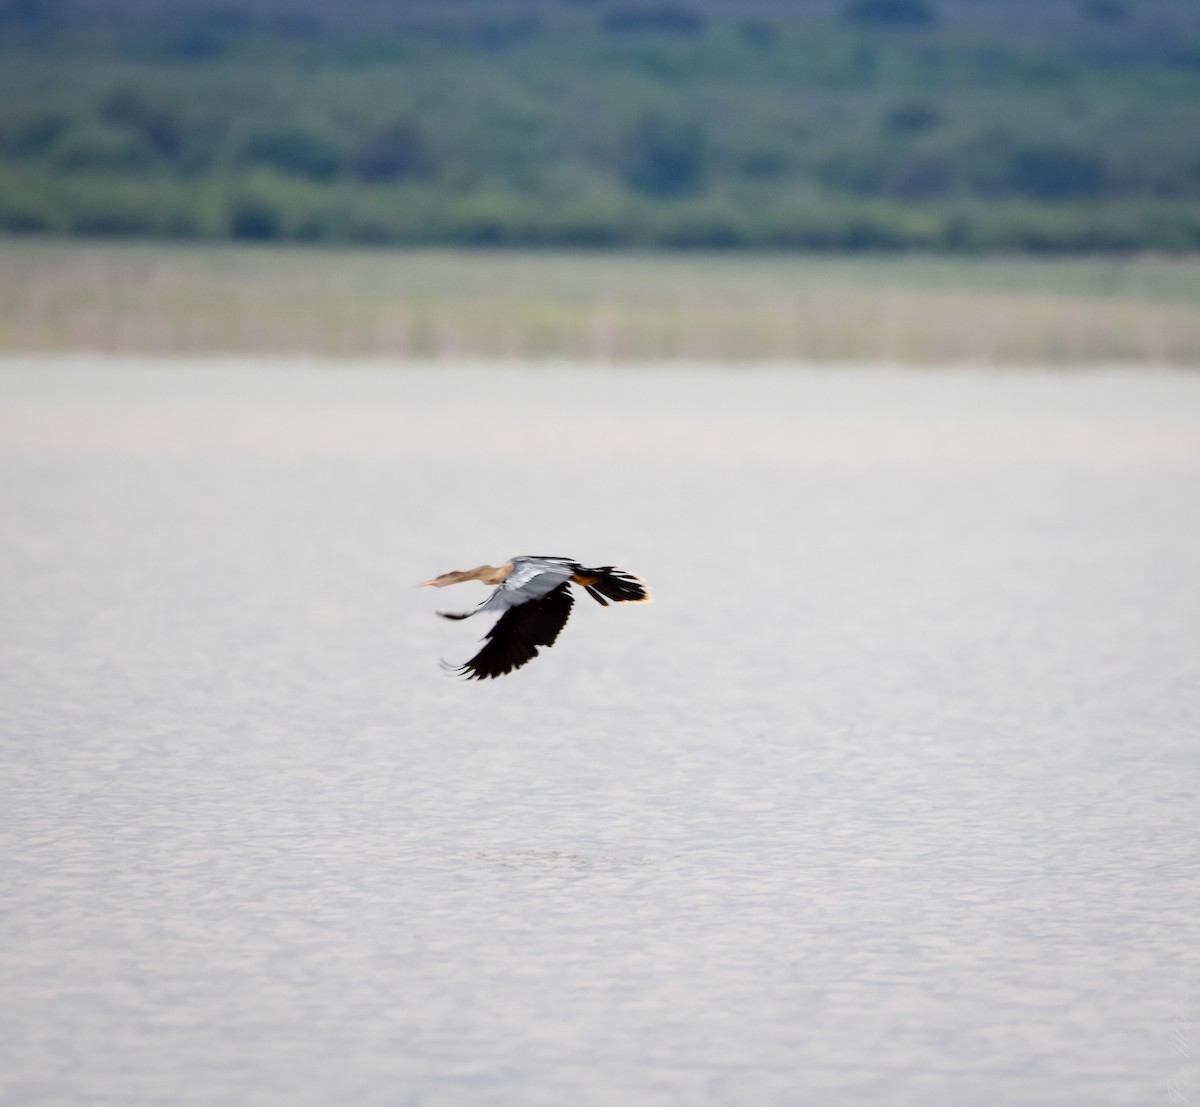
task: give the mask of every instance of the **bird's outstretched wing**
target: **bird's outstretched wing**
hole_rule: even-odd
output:
[[[554,643],[568,619],[573,602],[568,583],[564,581],[548,593],[510,608],[501,616],[486,635],[486,644],[473,658],[455,670],[470,679],[481,680],[504,675],[525,664],[538,655],[538,647],[548,647]]]

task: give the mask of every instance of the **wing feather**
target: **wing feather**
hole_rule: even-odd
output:
[[[498,677],[519,668],[538,655],[538,647],[552,646],[569,617],[573,602],[568,583],[563,581],[547,593],[509,608],[497,621],[487,634],[485,645],[475,656],[456,670],[470,679],[480,680]]]

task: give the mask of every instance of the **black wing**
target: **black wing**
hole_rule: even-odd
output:
[[[511,608],[502,615],[486,635],[486,643],[476,656],[455,670],[470,679],[480,680],[504,675],[525,664],[538,655],[538,647],[552,646],[568,619],[574,601],[568,583],[564,582],[546,595]]]

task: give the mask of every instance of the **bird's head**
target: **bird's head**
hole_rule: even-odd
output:
[[[441,575],[418,585],[420,587],[444,587],[448,585],[460,582],[466,578],[463,572],[459,571],[452,571]]]

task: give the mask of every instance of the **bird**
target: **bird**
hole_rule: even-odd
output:
[[[492,594],[473,610],[460,613],[437,612],[446,619],[461,620],[484,612],[502,613],[485,637],[485,645],[464,665],[445,667],[471,680],[493,679],[511,672],[538,656],[538,648],[554,645],[570,614],[574,600],[569,584],[579,585],[600,604],[648,602],[652,597],[642,580],[611,565],[590,569],[571,559],[559,556],[515,556],[500,566],[483,565],[471,570],[447,572],[418,586],[439,588],[474,579],[496,587]]]

